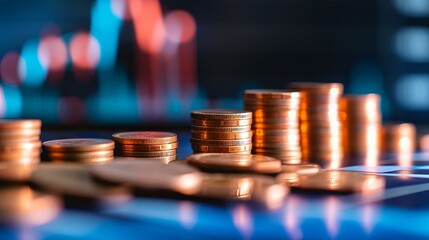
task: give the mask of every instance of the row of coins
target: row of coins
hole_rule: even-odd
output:
[[[148,131],[144,132],[128,132],[116,133],[112,135],[112,137],[116,144],[115,153],[117,156],[148,159],[147,158],[159,160],[167,163],[171,161],[176,160],[177,153],[178,143],[177,135],[175,133],[163,132],[153,132]]]
[[[297,164],[301,162],[301,151],[300,142],[299,121],[300,93],[283,90],[246,90],[244,93],[244,109],[253,112],[253,121],[252,125],[253,133],[253,154],[265,155],[277,158],[281,160],[283,164]]]
[[[252,134],[251,130],[252,118],[252,112],[235,110],[203,110],[191,112],[191,145],[194,153],[250,153],[252,148]]]
[[[302,154],[303,162],[311,162],[320,164],[323,168],[338,169],[343,163],[343,153],[341,120],[339,113],[339,101],[343,91],[343,85],[338,83],[290,83],[289,87],[294,90],[301,92],[300,115],[300,126]]]

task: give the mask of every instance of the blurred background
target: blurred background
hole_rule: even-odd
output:
[[[0,46],[0,116],[8,118],[41,118],[45,125],[57,126],[68,125],[94,125],[105,126],[146,124],[184,126],[189,125],[189,111],[204,108],[242,108],[242,93],[245,88],[284,88],[291,81],[342,82],[346,93],[379,93],[382,97],[383,119],[424,123],[429,115],[429,0],[332,0],[328,1],[308,0],[236,0],[232,1],[158,0],[81,0],[75,1],[55,0],[22,1],[2,0],[0,4],[0,31],[2,35]]]

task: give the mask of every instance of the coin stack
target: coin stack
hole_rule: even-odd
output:
[[[390,154],[412,154],[415,150],[416,133],[416,129],[414,125],[409,123],[395,124],[392,123],[388,124],[383,124],[382,133],[382,152]]]
[[[340,112],[342,120],[343,136],[344,136],[343,143],[344,151],[345,155],[351,159],[363,159],[366,166],[373,166],[377,165],[380,153],[380,141],[381,121],[382,119],[380,107],[380,96],[376,94],[367,94],[363,95],[344,95],[340,101]]]
[[[78,138],[74,139],[64,139],[54,140],[43,142],[43,158],[45,161],[60,162],[71,162],[92,164],[101,163],[107,162],[113,160],[114,156],[114,141],[107,139],[85,138]]]
[[[339,112],[339,100],[343,92],[343,85],[338,83],[297,83],[289,83],[290,88],[301,92],[300,117],[301,146],[302,150],[302,158],[304,163],[318,163],[322,168],[335,169],[343,165],[343,151],[341,130],[341,124]]]
[[[253,121],[252,125],[253,133],[253,154],[265,155],[282,160],[282,164],[297,164],[301,163],[301,150],[300,143],[299,120],[300,93],[295,91],[279,90],[246,90],[244,93],[244,109],[253,112]]]
[[[176,160],[177,151],[178,145],[177,134],[173,133],[165,132],[161,132],[141,131],[139,132],[126,132],[116,133],[112,135],[112,137],[116,144],[115,155],[118,156],[130,158],[152,159],[159,160],[165,163]]]
[[[252,118],[252,112],[237,110],[232,110],[215,109],[211,110],[203,110],[191,112],[191,120],[192,124],[191,129],[191,144],[194,153],[250,153],[252,148],[252,134],[251,130]]]
[[[40,161],[40,151],[41,143],[39,139],[41,131],[41,121],[33,119],[29,120],[10,119],[0,119],[0,167],[2,171],[0,171],[0,180],[9,181],[22,181],[29,177],[33,169],[37,166]]]

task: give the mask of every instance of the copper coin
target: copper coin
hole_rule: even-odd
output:
[[[333,191],[336,192],[369,192],[383,190],[385,187],[385,180],[382,176],[378,176],[374,174],[366,174],[362,173],[345,171],[333,170],[326,170],[318,173],[318,174],[307,176],[303,176],[299,178],[298,183],[295,187],[300,189],[311,190]]]
[[[177,142],[177,134],[168,132],[158,132],[146,131],[143,131],[139,132],[128,132],[116,133],[112,135],[112,138],[116,141],[123,144],[161,144],[172,143]]]
[[[289,188],[282,184],[278,184],[274,179],[265,176],[261,176],[238,174],[218,174],[205,174],[200,189],[192,196],[205,199],[228,200],[243,201],[247,201],[264,204],[271,208],[275,208],[281,205],[289,192]]]
[[[320,166],[316,164],[289,164],[287,165],[282,165],[282,169],[281,174],[277,175],[276,180],[279,182],[287,184],[288,186],[292,186],[295,185],[298,181],[300,176],[307,176],[315,174],[319,172],[320,172]]]
[[[204,132],[216,132],[220,133],[221,132],[234,133],[243,132],[247,132],[251,130],[251,125],[246,126],[230,127],[210,127],[198,126],[192,125],[191,128],[193,131]]]
[[[42,156],[47,157],[52,160],[58,159],[59,160],[67,160],[72,161],[77,160],[75,161],[84,160],[90,160],[94,159],[96,161],[95,159],[99,158],[106,158],[115,156],[113,150],[105,150],[107,151],[102,151],[82,152],[44,152]]]
[[[250,154],[252,153],[251,150],[245,151],[227,152],[229,151],[206,151],[208,150],[201,151],[197,149],[194,148],[193,151],[194,154],[205,153],[228,153],[245,154]]]
[[[299,118],[299,111],[295,110],[287,110],[279,111],[271,110],[271,111],[263,109],[259,109],[254,111],[253,112],[253,118],[287,118],[292,119]]]
[[[30,225],[30,226],[46,224],[56,218],[60,213],[62,209],[62,203],[59,198],[49,194],[44,194],[33,191],[30,187],[23,185],[15,186],[1,187],[0,190],[0,208],[0,222],[2,223],[16,225]]]
[[[231,120],[209,120],[195,119],[191,119],[191,124],[194,125],[198,126],[215,127],[231,127],[244,126],[251,125],[252,121],[252,119],[250,118],[249,119]]]
[[[1,161],[0,164],[0,181],[15,182],[23,182],[29,180],[31,176],[33,170],[35,170],[38,166],[40,162],[40,158],[21,158],[11,161]]]
[[[296,98],[300,98],[300,93],[295,91],[284,90],[276,89],[251,89],[249,90],[245,90],[244,93],[244,99],[248,98],[253,99],[253,98],[260,99],[285,99]]]
[[[250,144],[252,143],[252,138],[243,139],[235,140],[204,140],[191,138],[190,141],[193,144],[203,145],[210,146],[240,146]]]
[[[5,138],[15,139],[16,138],[20,139],[33,138],[39,137],[41,133],[41,130],[39,129],[5,129],[0,131],[0,139],[2,139],[6,140]]]
[[[188,156],[187,159],[189,163],[202,169],[213,170],[224,170],[245,172],[266,173],[276,173],[280,172],[281,168],[281,162],[277,159],[269,157],[257,155],[253,155],[226,153],[203,153],[201,154],[196,154]]]
[[[203,152],[207,153],[211,152],[226,153],[230,153],[247,152],[252,150],[252,144],[248,144],[239,146],[211,146],[196,144],[192,144],[192,146],[191,146],[195,153],[196,152]]]
[[[70,163],[77,164],[90,165],[94,165],[105,164],[114,160],[114,156],[109,156],[111,157],[103,157],[87,159],[77,159],[79,160],[74,159],[70,160],[71,159],[63,159],[57,158],[51,159],[47,158],[44,160],[54,163]]]
[[[296,130],[300,126],[298,122],[289,122],[285,123],[256,123],[252,124],[253,129],[263,129],[270,130],[279,129],[279,130],[295,128]]]
[[[43,142],[43,148],[51,152],[76,152],[97,151],[102,151],[114,149],[114,142],[108,139],[86,138],[76,138],[74,139],[64,139],[54,140]]]
[[[18,150],[11,152],[4,153],[0,154],[0,161],[14,161],[18,159],[25,158],[39,158],[40,156],[40,150],[38,149],[31,149],[29,150]]]
[[[116,161],[128,160],[141,161],[146,161],[150,160],[162,162],[162,163],[167,164],[174,161],[178,161],[176,159],[176,155],[172,156],[162,157],[150,157],[146,158],[138,157],[123,157],[117,156],[113,159]]]
[[[228,120],[245,119],[249,119],[252,117],[252,113],[248,111],[238,110],[216,109],[207,109],[209,110],[204,110],[192,111],[191,114],[191,118],[193,119],[208,120]]]
[[[176,149],[172,149],[174,150],[159,151],[147,152],[128,151],[116,151],[116,154],[121,156],[128,157],[144,157],[142,158],[149,157],[160,157],[175,156],[177,153]]]
[[[120,144],[116,145],[116,150],[132,151],[145,152],[164,151],[177,149],[179,145],[177,141],[172,143],[160,144],[145,144],[147,145],[139,144]]]
[[[23,150],[24,151],[39,151],[40,153],[41,142],[39,141],[34,141],[30,142],[0,142],[0,151],[1,153],[5,153],[19,151]]]
[[[114,161],[108,164],[95,166],[91,171],[93,175],[98,178],[113,182],[125,183],[133,186],[139,188],[151,190],[163,190],[172,191],[185,194],[191,194],[196,192],[200,187],[202,179],[202,175],[199,171],[192,167],[183,165],[164,164],[157,161],[143,161],[126,160],[122,161]]]
[[[252,137],[252,133],[251,131],[245,132],[235,132],[237,133],[231,132],[218,132],[198,131],[191,131],[191,138],[197,139],[208,140],[233,140],[250,138]]]
[[[0,129],[10,130],[11,129],[31,129],[40,128],[42,124],[42,123],[40,120],[36,119],[0,119]]]
[[[296,125],[298,124],[299,120],[298,115],[297,117],[291,118],[285,118],[287,117],[281,118],[266,118],[268,117],[260,118],[253,118],[253,123],[272,124],[270,123],[278,124],[293,123]]]
[[[295,82],[287,84],[289,85],[287,86],[292,89],[296,89],[300,91],[305,91],[316,94],[327,94],[342,95],[343,91],[343,85],[340,83],[326,83],[306,82]]]
[[[38,186],[46,191],[61,195],[86,198],[108,203],[118,203],[128,201],[131,197],[131,192],[129,188],[121,185],[102,183],[93,180],[90,174],[90,167],[83,165],[62,163],[60,164],[44,163],[39,165],[38,169],[33,172],[31,181]]]

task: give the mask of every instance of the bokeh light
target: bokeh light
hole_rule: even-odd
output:
[[[0,63],[0,72],[3,83],[4,82],[8,84],[13,85],[15,86],[20,84],[21,80],[18,71],[18,65],[21,58],[19,54],[19,53],[13,51],[5,54],[2,59]]]
[[[99,62],[101,53],[100,48],[99,41],[89,34],[84,32],[80,32],[75,34],[72,38],[70,42],[70,54],[73,65],[79,68],[84,69],[92,69],[96,67]]]
[[[188,41],[194,38],[196,31],[196,23],[194,18],[188,12],[180,10],[176,10],[171,12],[166,15],[165,20],[165,26],[167,30],[167,37],[169,41],[176,43],[183,43]]]
[[[63,70],[67,62],[67,48],[65,43],[61,37],[52,35],[50,35],[41,39],[39,44],[38,51],[39,60],[42,65],[46,70],[61,71]]]

